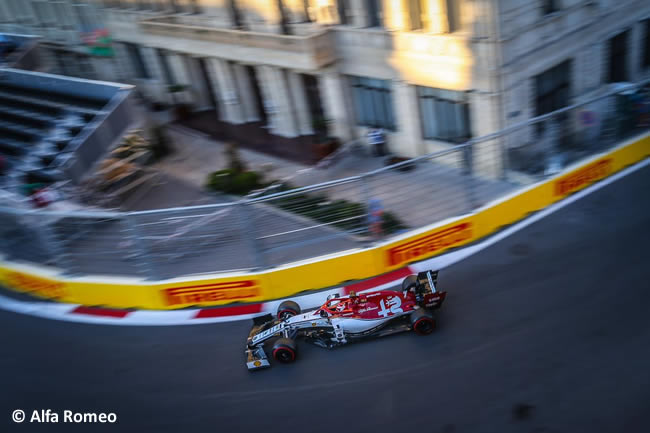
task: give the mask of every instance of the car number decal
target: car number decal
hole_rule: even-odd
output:
[[[383,298],[380,302],[380,310],[378,314],[385,318],[391,315],[404,312],[401,306],[401,298],[397,297],[393,297],[388,300],[387,304],[388,304],[389,308],[386,308]]]

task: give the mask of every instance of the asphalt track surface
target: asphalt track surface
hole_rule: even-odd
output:
[[[594,432],[650,432],[650,272],[648,248],[650,244],[650,168],[646,167],[535,223],[474,256],[441,272],[439,285],[450,293],[439,315],[439,330],[426,338],[407,333],[331,350],[301,344],[298,362],[292,366],[277,365],[268,370],[249,374],[244,365],[243,346],[250,322],[178,327],[112,327],[49,321],[0,311],[0,432],[103,431],[174,432],[296,431],[315,432],[486,432],[565,433]],[[118,425],[12,424],[11,412],[18,407],[31,414],[32,409],[115,412],[118,416]]]

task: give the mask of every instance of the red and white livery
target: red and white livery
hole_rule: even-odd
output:
[[[403,331],[412,330],[420,335],[429,335],[435,328],[434,311],[441,306],[447,293],[436,290],[438,271],[427,271],[406,277],[402,283],[401,290],[385,290],[364,294],[351,293],[347,296],[331,295],[323,305],[315,310],[302,313],[298,304],[292,301],[285,301],[280,304],[275,320],[270,314],[256,319],[248,338],[246,352],[248,369],[253,370],[270,366],[265,349],[270,349],[274,359],[282,363],[289,363],[295,361],[297,354],[296,339],[301,338],[325,348],[331,348],[366,338],[383,336]]]

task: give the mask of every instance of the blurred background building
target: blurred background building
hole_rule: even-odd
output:
[[[276,146],[283,155],[309,160],[315,137],[335,137],[343,142],[364,136],[372,126],[385,129],[389,151],[404,156],[415,156],[447,148],[608,91],[612,83],[639,81],[650,75],[650,3],[646,0],[153,0],[5,0],[0,3],[0,31],[42,36],[46,62],[54,73],[136,84],[142,97],[151,104],[183,105],[192,112],[190,119],[198,129],[217,129],[229,138],[242,138],[260,146]],[[475,172],[491,177],[501,174],[504,146],[487,142],[473,146]],[[509,135],[506,145],[511,149],[537,139],[546,131],[537,126]]]
[[[0,72],[0,190],[29,195],[44,186],[57,182],[79,182],[114,144],[117,139],[134,123],[134,114],[129,96],[133,86],[101,82],[4,67]]]
[[[36,70],[41,67],[38,46],[38,42],[39,38],[34,36],[7,34],[0,33],[0,67],[5,68],[16,68],[30,70]]]

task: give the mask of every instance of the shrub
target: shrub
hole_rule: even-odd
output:
[[[272,201],[271,203],[276,206],[285,210],[295,213],[322,223],[329,224],[341,229],[351,231],[359,230],[365,228],[367,211],[364,205],[346,200],[341,199],[330,202],[326,196],[320,195],[299,194]],[[407,228],[398,217],[389,212],[384,212],[382,219],[382,231],[386,234],[390,234]]]
[[[258,189],[264,186],[260,181],[260,175],[254,171],[238,172],[229,168],[227,169],[219,170],[209,174],[206,186],[210,189],[228,194],[245,195],[256,189]]]
[[[365,232],[367,210],[363,204],[342,199],[330,201],[327,196],[320,194],[306,194],[302,193],[272,200],[268,203],[279,208],[305,217],[324,224],[330,224],[340,229],[350,231]],[[267,186],[261,180],[261,175],[253,171],[238,172],[232,168],[212,172],[208,178],[207,187],[214,190],[229,194],[246,195],[252,191]],[[398,217],[389,212],[384,212],[382,218],[382,230],[384,234],[390,234],[407,228]],[[273,192],[290,191],[294,187],[287,183],[283,183]]]
[[[173,84],[168,86],[168,91],[171,93],[176,93],[184,91],[189,87],[187,85],[179,84]]]
[[[407,229],[407,228],[398,217],[390,212],[384,212],[382,215],[382,231],[387,234],[395,233],[396,232]]]
[[[326,201],[326,197],[319,195],[297,194],[271,201],[274,205],[283,209],[302,214],[314,214],[317,210],[319,204]],[[278,192],[287,190],[284,185]]]
[[[242,172],[235,174],[232,180],[232,194],[245,195],[256,189],[261,188],[260,181],[260,177],[257,172],[251,171],[246,172]]]
[[[338,200],[319,207],[319,214],[315,218],[324,223],[334,223],[334,225],[340,228],[348,230],[358,229],[364,225],[365,217],[366,213],[363,205],[345,200]]]
[[[392,157],[387,158],[384,163],[385,166],[389,166],[401,163],[410,160],[410,158],[394,156],[390,156]],[[406,164],[396,169],[403,172],[407,172],[412,170],[416,168],[416,167],[415,163],[411,164]]]
[[[208,176],[207,187],[216,191],[228,193],[231,191],[232,187],[233,180],[235,173],[230,169],[222,169],[224,170],[219,170],[212,173]]]

